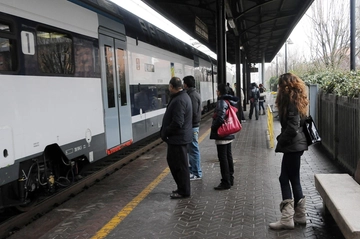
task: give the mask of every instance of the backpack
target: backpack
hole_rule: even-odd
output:
[[[255,98],[253,99],[257,100],[259,99],[259,89],[255,87],[255,89],[254,87],[251,91],[251,98]]]

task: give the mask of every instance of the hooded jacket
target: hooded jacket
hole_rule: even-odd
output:
[[[231,140],[235,138],[234,134],[229,135],[224,137],[220,137],[217,133],[218,128],[224,123],[226,115],[226,112],[229,107],[229,106],[225,100],[229,100],[228,101],[231,105],[236,107],[236,105],[238,101],[238,97],[226,94],[218,98],[214,112],[212,124],[211,128],[210,139],[221,140]]]
[[[300,116],[296,107],[294,104],[289,104],[286,117],[280,117],[281,128],[281,132],[279,136],[276,137],[278,142],[274,152],[280,152],[284,153],[297,152],[303,151],[308,149],[307,141],[303,131],[304,120],[301,120]]]

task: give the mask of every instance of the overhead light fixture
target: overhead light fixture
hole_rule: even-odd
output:
[[[231,19],[228,19],[228,23],[231,28],[234,29],[236,28],[236,26],[233,18],[229,18]]]

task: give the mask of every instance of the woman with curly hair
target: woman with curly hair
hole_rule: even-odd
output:
[[[274,152],[283,152],[280,177],[279,178],[283,200],[280,204],[281,218],[279,221],[269,224],[270,229],[294,229],[294,223],[306,224],[305,205],[305,198],[303,194],[300,179],[300,160],[304,150],[308,149],[306,138],[303,131],[304,118],[307,116],[308,108],[307,89],[305,84],[300,78],[291,73],[287,73],[280,76],[278,82],[278,92],[276,100],[281,127],[281,132],[277,139],[278,143]]]

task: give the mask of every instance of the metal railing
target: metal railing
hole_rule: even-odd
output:
[[[273,113],[272,108],[270,104],[268,104],[267,109],[267,122],[268,130],[269,140],[269,144],[270,148],[274,148],[274,134],[273,117]]]
[[[322,139],[322,144],[336,161],[343,165],[349,173],[354,175],[359,160],[360,152],[359,138],[360,136],[360,100],[357,98],[351,98],[329,94],[326,94],[320,91],[317,98],[317,123]]]

